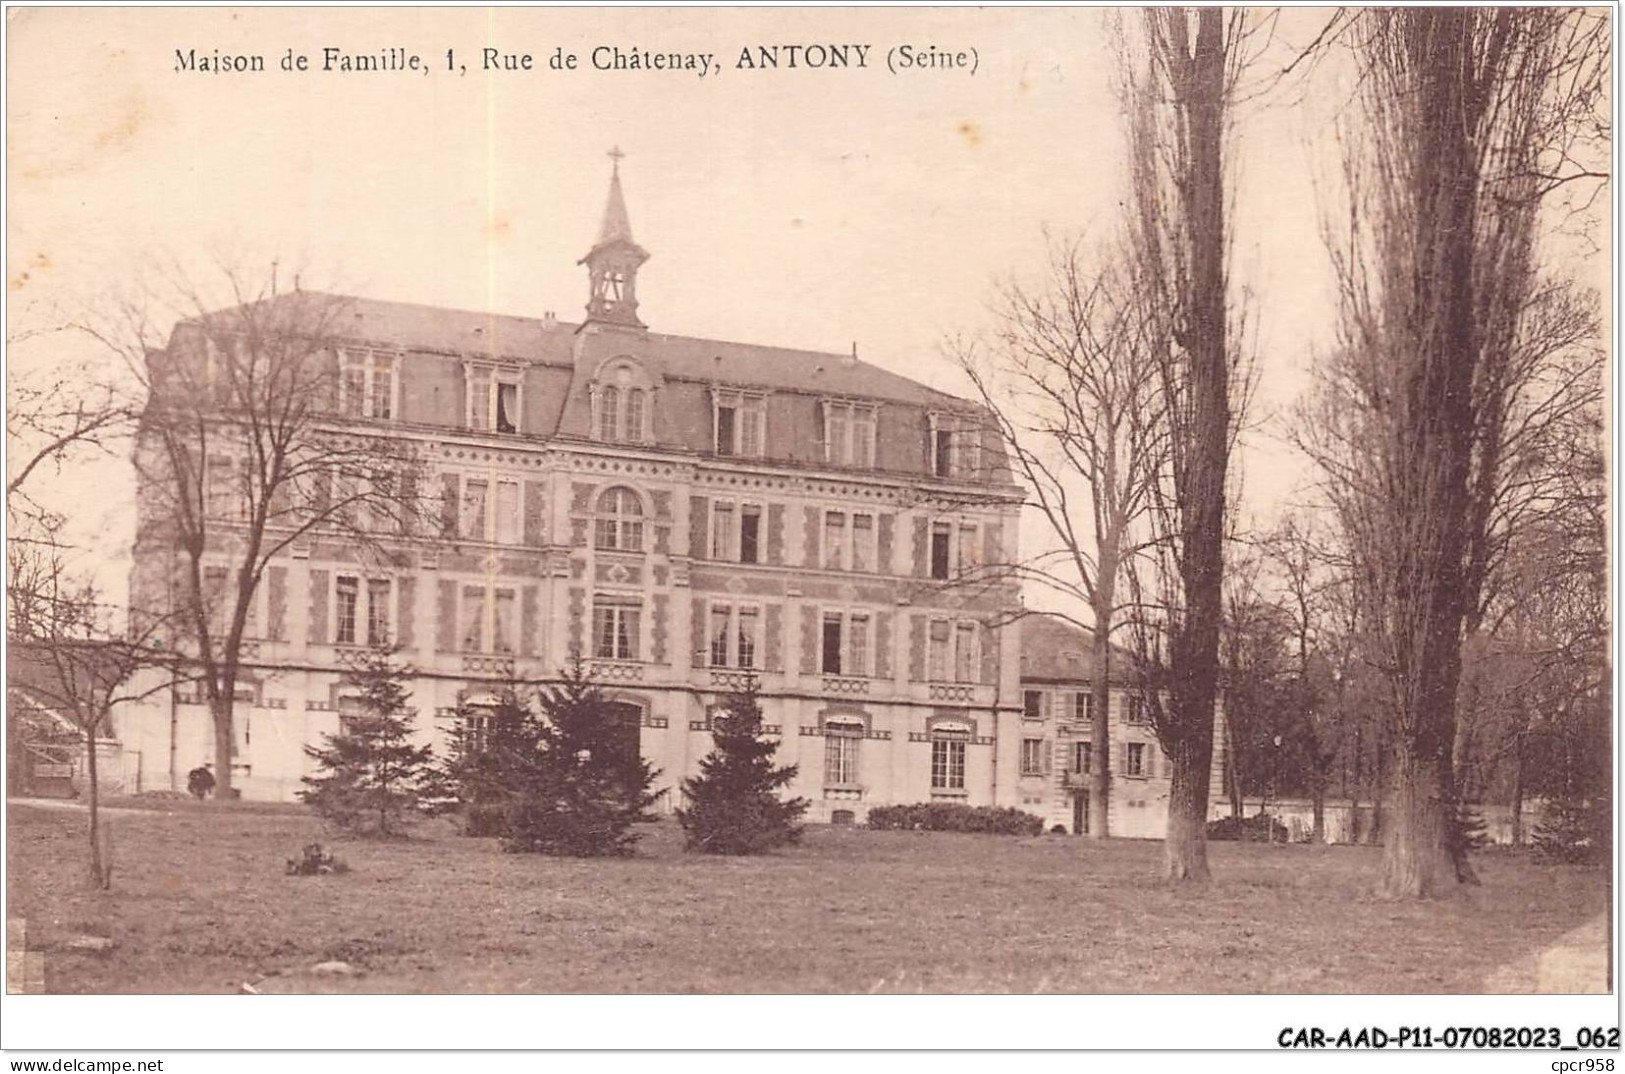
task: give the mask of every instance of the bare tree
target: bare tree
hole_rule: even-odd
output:
[[[1143,12],[1140,32],[1124,48],[1124,95],[1129,124],[1132,195],[1129,243],[1135,267],[1134,285],[1153,354],[1168,432],[1167,468],[1155,486],[1153,515],[1160,540],[1151,585],[1134,581],[1142,606],[1149,597],[1162,608],[1154,625],[1143,614],[1135,628],[1150,674],[1167,687],[1168,703],[1160,704],[1161,688],[1146,693],[1159,737],[1172,765],[1165,866],[1168,878],[1197,881],[1207,879],[1206,822],[1217,684],[1228,466],[1239,408],[1233,406],[1239,392],[1227,281],[1228,228],[1225,147],[1239,77],[1248,62],[1253,30],[1242,12],[1165,8]]]
[[[317,534],[339,535],[363,553],[386,559],[398,553],[389,537],[407,532],[421,516],[417,459],[408,441],[339,417],[341,408],[363,414],[365,381],[341,386],[340,361],[348,299],[309,291],[278,292],[274,281],[255,285],[245,273],[228,269],[222,272],[229,305],[212,311],[199,289],[172,275],[174,294],[128,301],[84,328],[125,358],[147,392],[136,435],[135,457],[139,487],[136,579],[132,583],[132,619],[177,618],[182,624],[178,646],[193,662],[213,721],[217,797],[230,796],[234,706],[243,669],[244,643],[257,592],[274,560]],[[181,318],[165,342],[160,333],[171,315]],[[268,636],[276,639],[284,624],[270,623]]]
[[[1341,293],[1341,344],[1322,409],[1320,460],[1331,480],[1368,607],[1374,662],[1387,679],[1392,748],[1383,889],[1394,896],[1438,894],[1473,876],[1454,825],[1459,807],[1454,760],[1462,639],[1495,553],[1490,524],[1505,476],[1506,415],[1517,413],[1515,369],[1533,324],[1540,200],[1566,182],[1576,127],[1590,120],[1599,102],[1600,71],[1606,64],[1606,31],[1589,15],[1557,9],[1371,9],[1349,23],[1349,39],[1361,63],[1360,124],[1345,137],[1351,204],[1347,232],[1334,252]]]
[[[90,880],[97,889],[109,888],[113,869],[100,826],[99,743],[111,734],[114,711],[174,687],[176,656],[159,645],[160,620],[130,630],[118,622],[120,610],[102,601],[93,584],[75,579],[65,567],[61,549],[41,540],[13,550],[7,593],[14,605],[21,600],[29,611],[13,618],[9,687],[24,690],[34,703],[71,722],[83,742],[86,770]]]
[[[994,307],[995,329],[986,344],[962,343],[953,351],[1005,442],[1005,454],[1022,480],[1057,547],[1031,560],[987,565],[983,571],[1046,586],[1090,608],[1092,640],[1090,732],[1092,754],[1088,835],[1101,839],[1110,835],[1111,759],[1109,709],[1114,623],[1120,609],[1119,580],[1121,565],[1145,549],[1153,483],[1164,468],[1167,426],[1161,415],[1154,363],[1128,279],[1106,251],[1096,268],[1087,263],[1079,239],[1051,243],[1047,276],[1035,288],[1009,282],[999,293]]]

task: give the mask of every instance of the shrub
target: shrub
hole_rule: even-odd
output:
[[[1538,857],[1545,861],[1578,864],[1608,860],[1611,852],[1610,828],[1612,816],[1607,799],[1586,800],[1566,795],[1548,803],[1542,822],[1535,829],[1532,840]]]
[[[549,732],[532,707],[512,685],[501,692],[495,705],[476,709],[461,704],[457,710],[459,733],[453,738],[439,777],[443,792],[450,801],[450,810],[459,813],[463,834],[474,837],[499,837],[507,835],[509,813],[516,801],[518,788],[525,784],[525,773],[540,763]],[[480,734],[473,733],[475,719],[479,719]]]
[[[688,850],[704,853],[738,855],[755,854],[799,841],[802,829],[796,822],[809,806],[805,798],[782,799],[779,792],[794,779],[798,766],[773,767],[773,759],[779,743],[764,736],[756,679],[751,675],[743,688],[730,693],[713,721],[714,749],[700,761],[700,776],[684,780],[683,789],[689,805],[678,812]]]
[[[305,788],[299,796],[323,817],[358,834],[396,835],[415,818],[421,801],[431,793],[435,782],[430,746],[411,746],[409,695],[402,684],[406,673],[392,665],[390,652],[380,649],[369,654],[364,664],[348,676],[346,681],[360,689],[363,712],[334,734],[326,735],[323,747],[306,747],[306,753],[318,762],[318,774],[304,777]]]
[[[506,851],[587,857],[630,854],[639,836],[629,828],[644,817],[655,797],[649,789],[656,775],[639,753],[635,729],[630,741],[578,656],[564,673],[561,685],[544,690],[541,699],[545,717],[540,751],[515,768],[503,846]]]
[[[1288,842],[1290,829],[1272,815],[1261,812],[1249,817],[1239,818],[1231,816],[1208,822],[1207,827],[1207,839],[1217,841]]]
[[[919,830],[1031,836],[1043,833],[1043,818],[1012,807],[971,806],[959,803],[930,802],[924,803],[873,807],[868,814],[867,827],[878,830]]]

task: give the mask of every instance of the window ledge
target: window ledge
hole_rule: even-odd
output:
[[[965,789],[947,789],[933,788],[930,793],[932,798],[969,798],[969,791]]]

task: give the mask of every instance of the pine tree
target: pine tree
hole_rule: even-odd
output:
[[[520,765],[511,773],[513,798],[507,815],[505,850],[585,857],[631,854],[639,835],[629,830],[635,822],[651,818],[647,811],[656,796],[649,790],[657,774],[640,755],[635,734],[629,737],[578,655],[562,674],[562,684],[543,690],[540,703],[547,722],[541,729],[541,750],[533,764]]]
[[[802,829],[796,822],[809,806],[806,798],[782,799],[779,792],[794,779],[799,766],[774,767],[773,758],[779,745],[763,733],[757,680],[751,675],[743,687],[730,693],[711,722],[715,747],[700,763],[700,776],[684,780],[683,789],[689,805],[677,813],[686,835],[687,849],[704,853],[741,855],[762,853],[775,847],[798,842]]]
[[[363,711],[345,720],[338,734],[326,735],[324,747],[306,747],[306,753],[320,764],[317,775],[303,777],[307,787],[299,796],[320,814],[343,828],[362,834],[399,835],[415,816],[417,808],[434,784],[431,746],[412,746],[410,696],[403,685],[407,672],[394,666],[391,653],[384,648],[369,652],[361,666],[347,676],[344,682],[359,689]]]
[[[533,706],[514,684],[500,691],[495,706],[459,705],[456,711],[460,732],[453,738],[439,777],[446,794],[456,800],[466,836],[505,836],[508,815],[516,800],[516,788],[525,784],[526,775],[539,764],[550,733]]]

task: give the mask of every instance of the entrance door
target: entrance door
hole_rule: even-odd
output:
[[[1074,791],[1073,798],[1073,835],[1087,835],[1089,819],[1089,792],[1086,790]]]

